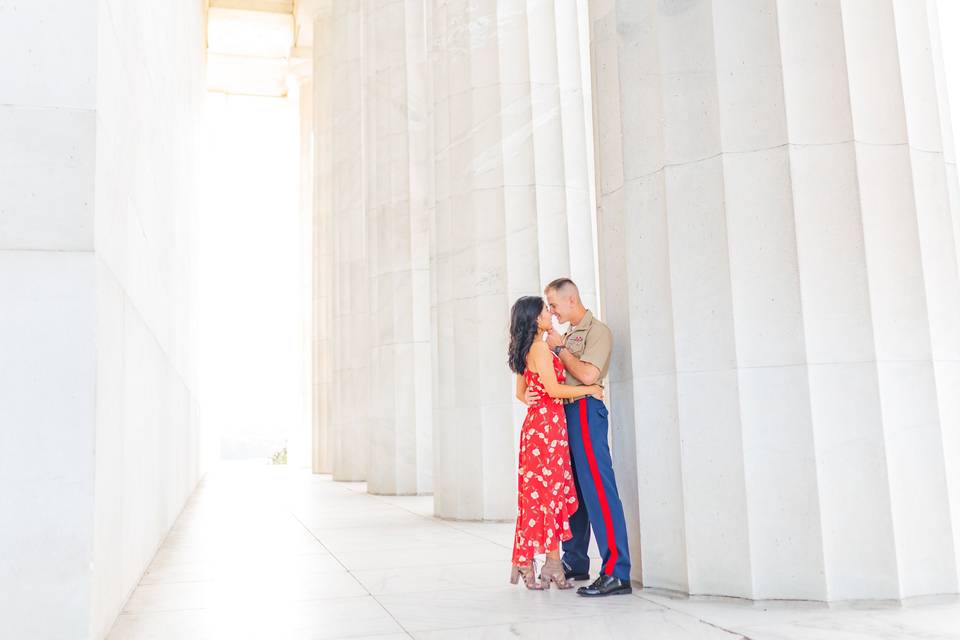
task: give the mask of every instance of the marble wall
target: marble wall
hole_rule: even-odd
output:
[[[213,444],[203,441],[198,418],[193,338],[194,279],[192,229],[198,203],[197,160],[201,103],[204,93],[205,4],[200,0],[163,3],[100,0],[98,13],[97,136],[95,231],[97,274],[97,411],[92,612],[91,630],[94,638],[106,632],[198,481],[205,463],[214,455]]]
[[[610,375],[618,473],[634,480],[621,489],[637,509],[631,517],[642,560],[635,576],[647,585],[703,594],[823,600],[893,598],[958,591],[957,436],[960,425],[956,402],[960,299],[953,152],[934,2],[888,1],[658,3],[654,1],[591,0],[601,271],[607,318],[622,344]]]
[[[69,3],[12,2],[0,6],[0,135],[0,251],[0,382],[0,500],[6,507],[0,547],[14,550],[0,566],[0,583],[11,586],[0,603],[0,635],[12,637],[103,637],[199,478],[202,442],[196,416],[191,360],[189,219],[194,213],[193,135],[203,84],[204,3],[197,1],[164,4],[87,0]]]
[[[97,63],[97,1],[87,0],[71,3],[8,2],[0,6],[0,187],[0,489],[4,514],[0,534],[0,548],[6,550],[0,566],[0,584],[5,585],[0,605],[0,635],[12,637],[81,637],[88,629],[93,528],[97,302],[94,248],[94,184],[96,149]]]

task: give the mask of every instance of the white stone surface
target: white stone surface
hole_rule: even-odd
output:
[[[97,141],[95,227],[97,270],[97,393],[96,482],[90,635],[104,635],[200,477],[209,452],[205,450],[198,418],[196,375],[193,354],[194,263],[191,226],[198,209],[196,164],[199,120],[203,92],[204,16],[200,3],[170,3],[159,7],[149,3],[102,0],[99,5],[97,91]]]
[[[833,0],[823,3],[802,2],[776,3],[788,138],[790,144],[829,144],[849,141],[852,137],[851,108],[853,102],[850,97],[841,9],[846,2]]]
[[[857,603],[851,605],[688,598],[635,587],[633,595],[600,600],[579,598],[573,591],[530,592],[507,582],[513,524],[452,522],[433,517],[431,497],[380,497],[367,494],[365,484],[332,483],[330,477],[274,467],[224,467],[208,475],[185,509],[111,631],[107,640],[138,640],[152,638],[282,637],[454,640],[566,637],[599,639],[712,640],[741,637],[765,640],[957,639],[960,626],[960,604],[955,597],[914,602],[904,605]]]
[[[311,82],[313,90],[312,108],[314,149],[312,166],[313,174],[312,190],[313,222],[312,319],[314,387],[313,395],[312,468],[315,473],[331,473],[333,464],[332,407],[334,388],[333,361],[333,249],[331,199],[333,174],[332,137],[333,132],[332,101],[333,81],[332,74],[312,73]],[[332,52],[329,46],[332,7],[329,0],[322,0],[316,8],[317,13],[311,16],[311,38],[315,24],[321,38],[313,49],[313,70],[331,63]]]
[[[317,446],[313,441],[317,418],[315,393],[318,387],[315,356],[316,352],[314,321],[314,280],[315,274],[314,245],[314,205],[313,201],[314,181],[314,138],[313,85],[312,76],[301,79],[296,88],[296,95],[299,105],[299,172],[298,176],[300,251],[300,279],[301,287],[297,299],[300,309],[301,344],[312,354],[306,359],[298,352],[301,371],[301,391],[302,415],[306,417],[295,430],[289,450],[289,463],[301,468],[313,468],[316,461]]]
[[[411,1],[317,4],[313,32],[316,133],[317,324],[332,326],[329,338],[318,337],[316,362],[328,362],[333,380],[321,382],[316,434],[328,443],[316,456],[339,480],[366,479],[376,493],[420,493],[430,490],[434,473],[441,492],[438,509],[452,518],[506,518],[512,516],[514,431],[521,412],[511,399],[513,383],[503,364],[506,341],[505,311],[514,297],[539,293],[547,280],[566,274],[578,280],[588,304],[595,307],[596,295],[586,105],[583,88],[579,4],[536,2],[527,7],[492,3],[456,7]],[[477,26],[472,33],[459,28],[461,18]],[[384,391],[370,396],[365,386],[376,383]]]
[[[365,91],[364,169],[372,349],[371,387],[377,389],[368,399],[372,409],[369,437],[368,489],[375,494],[429,494],[433,489],[430,311],[430,209],[433,203],[432,143],[429,60],[423,1],[405,0],[395,2],[366,2],[364,19],[366,31],[364,59]]]
[[[960,294],[949,138],[939,124],[948,112],[934,2],[701,2],[692,5],[596,0],[591,3],[596,103],[600,256],[606,315],[620,343],[611,372],[613,416],[626,416],[615,457],[618,470],[636,465],[637,485],[620,491],[638,504],[640,559],[634,576],[648,585],[702,594],[821,600],[900,597],[957,592],[955,406],[945,386],[953,383]]]
[[[323,385],[328,389],[326,414],[331,469],[335,479],[349,481],[365,480],[368,468],[370,423],[373,413],[370,394],[372,353],[367,226],[365,200],[363,138],[363,117],[364,3],[333,3],[319,14],[315,22],[316,43],[314,61],[315,109],[319,117],[327,116],[318,127],[315,158],[318,178],[315,205],[320,246],[316,259],[331,276],[317,287],[321,298],[328,300],[329,310],[319,317],[327,323],[329,339],[320,345],[321,359],[329,363],[331,380]]]
[[[199,478],[201,445],[195,406],[190,337],[190,270],[189,219],[194,213],[194,139],[203,72],[203,7],[198,3],[172,3],[159,9],[145,2],[84,1],[73,3],[5,3],[0,9],[0,174],[0,306],[3,310],[0,407],[4,460],[2,544],[16,562],[5,564],[0,579],[8,595],[0,605],[1,635],[15,637],[103,637]]]
[[[0,192],[0,249],[37,250],[90,251],[93,247],[93,227],[94,201],[93,194],[96,118],[94,110],[24,106],[5,104],[0,107],[0,172],[3,176],[3,188]]]
[[[498,3],[487,0],[476,3],[430,2],[433,84],[436,206],[432,226],[434,441],[436,511],[442,517],[466,519],[509,519],[515,515],[515,447],[522,410],[512,399],[515,381],[505,366],[510,304],[521,295],[539,295],[545,283],[559,276],[572,276],[581,284],[587,304],[595,306],[593,243],[586,231],[592,228],[584,119],[585,103],[578,32],[580,16],[574,3]]]
[[[15,637],[85,637],[91,623],[91,566],[94,542],[94,462],[97,318],[95,258],[93,252],[93,216],[98,3],[87,0],[62,7],[28,2],[5,3],[0,9],[0,196],[0,470],[0,502],[5,506],[0,521],[0,546],[7,551],[0,572],[5,597],[0,602],[0,635]]]
[[[94,463],[97,307],[94,257],[91,252],[0,251],[0,390],[0,501],[3,505],[0,546],[7,551],[0,566],[0,579],[5,595],[0,602],[0,634],[9,637],[84,637],[90,621],[90,568],[93,547]]]
[[[97,102],[98,6],[101,0],[82,0],[66,3],[37,3],[30,0],[13,0],[0,7],[0,77],[4,78],[0,91],[0,104],[59,109],[93,110]]]

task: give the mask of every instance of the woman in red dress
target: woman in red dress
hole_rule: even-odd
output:
[[[508,357],[510,369],[517,374],[517,396],[522,402],[527,387],[535,387],[541,399],[529,406],[521,431],[518,477],[518,515],[515,537],[511,582],[516,584],[522,576],[528,589],[549,589],[552,583],[562,589],[568,588],[559,554],[560,542],[570,538],[569,517],[579,508],[570,462],[566,422],[562,399],[582,396],[584,392],[602,399],[602,389],[598,384],[585,388],[564,385],[565,373],[561,361],[539,337],[553,326],[549,309],[541,298],[528,296],[518,299],[511,311],[511,337]],[[534,554],[546,554],[546,560],[537,583],[534,561]]]

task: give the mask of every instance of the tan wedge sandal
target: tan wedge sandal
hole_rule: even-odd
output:
[[[565,572],[561,560],[548,557],[540,573],[540,588],[549,590],[552,584],[556,585],[558,589],[567,589],[572,588],[572,584],[568,583],[565,577]]]
[[[510,582],[516,585],[522,575],[526,588],[532,590],[538,590],[543,589],[541,585],[537,583],[536,576],[535,566],[532,561],[530,564],[525,566],[513,565],[512,568]]]

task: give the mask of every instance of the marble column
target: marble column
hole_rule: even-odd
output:
[[[327,422],[330,466],[335,480],[365,481],[368,464],[368,429],[371,416],[371,359],[372,355],[367,242],[367,218],[364,200],[363,105],[364,24],[365,8],[363,3],[333,2],[321,8],[315,21],[314,67],[315,107],[318,117],[315,160],[317,164],[316,224],[319,237],[318,264],[321,272],[318,297],[330,301],[321,311],[319,321],[329,323],[316,329],[329,337],[317,346],[328,366],[330,378],[322,382],[327,398],[327,411],[321,414]]]
[[[365,17],[364,158],[367,228],[367,247],[375,391],[367,399],[372,408],[369,436],[368,490],[372,493],[401,495],[431,493],[433,478],[430,314],[429,223],[432,200],[432,141],[429,66],[422,0],[367,0]]]
[[[298,107],[299,169],[298,192],[298,207],[300,227],[300,268],[301,302],[300,311],[302,346],[311,355],[301,360],[301,414],[303,418],[291,432],[287,447],[288,451],[288,464],[297,468],[314,470],[317,461],[318,443],[314,435],[318,427],[316,365],[317,346],[315,340],[314,322],[316,301],[313,280],[316,263],[313,257],[314,233],[315,229],[313,200],[314,178],[313,162],[314,146],[313,124],[314,120],[312,77],[310,73],[300,73],[290,88],[287,100],[296,100]],[[305,66],[312,65],[312,60],[304,60]]]
[[[591,305],[596,295],[591,209],[589,203],[586,126],[577,3],[534,0],[530,2],[435,0],[428,3],[433,77],[435,168],[435,207],[432,222],[433,341],[435,511],[440,517],[468,519],[512,519],[516,513],[516,445],[523,408],[514,400],[514,378],[506,365],[510,305],[520,295],[539,295],[545,283],[556,276],[571,276],[578,281]]]
[[[314,32],[312,85],[313,135],[314,144],[313,161],[313,205],[312,339],[313,386],[312,437],[312,472],[317,473],[333,473],[333,439],[331,431],[331,407],[333,399],[333,306],[333,246],[332,231],[333,139],[332,92],[333,87],[331,38],[332,30],[332,0],[327,0],[318,4],[313,26]]]
[[[591,0],[601,272],[607,317],[620,343],[611,375],[612,414],[633,430],[640,547],[637,577],[648,586],[743,597],[830,600],[903,597],[957,591],[957,501],[960,417],[956,395],[960,310],[955,201],[949,200],[952,154],[935,19],[926,2],[861,0],[662,3],[651,0]]]

